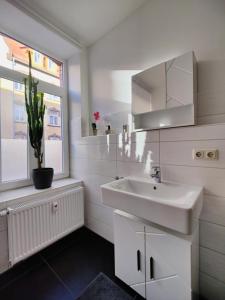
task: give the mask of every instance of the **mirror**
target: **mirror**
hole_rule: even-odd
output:
[[[192,125],[195,125],[195,116],[196,80],[196,60],[193,52],[190,52],[183,55],[143,71],[133,76],[132,77],[132,113],[134,117],[134,124],[135,130],[139,130]]]

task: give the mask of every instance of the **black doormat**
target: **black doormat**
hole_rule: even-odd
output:
[[[87,287],[80,297],[79,296],[77,300],[132,300],[132,298],[103,273],[100,273]]]

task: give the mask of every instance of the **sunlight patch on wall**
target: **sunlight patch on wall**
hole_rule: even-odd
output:
[[[112,89],[112,96],[113,100],[126,103],[131,104],[131,77],[136,74],[140,72],[142,70],[114,70],[116,71],[112,71],[111,75]]]

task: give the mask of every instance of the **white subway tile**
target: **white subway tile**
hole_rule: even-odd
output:
[[[91,218],[85,221],[87,222],[85,223],[88,228],[112,243],[113,243],[114,240],[113,235],[113,230],[112,226],[109,226],[106,224],[97,220]]]
[[[225,226],[225,198],[223,197],[219,197],[208,195],[204,195],[203,207],[202,212],[200,217],[201,219],[202,220],[221,225]]]
[[[85,204],[85,210],[87,219],[91,219],[89,218],[95,219],[108,225],[112,227],[113,227],[113,209],[102,204],[97,204],[93,202],[89,201],[86,201]]]
[[[225,124],[214,124],[212,125],[190,126],[186,127],[182,127],[166,129],[161,129],[160,132],[160,141],[172,141],[199,140],[220,139],[225,139]]]
[[[150,162],[158,163],[159,161],[159,143],[127,143],[122,145],[122,147],[118,146],[117,151],[117,160],[120,161],[141,162],[152,161]]]
[[[163,181],[172,181],[181,183],[188,184],[198,185],[204,187],[205,193],[218,196],[225,197],[225,169],[211,168],[195,167],[185,166],[163,165],[161,166],[162,176]]]
[[[94,174],[109,177],[115,177],[116,175],[116,161],[87,159],[80,158],[75,161],[75,165],[73,168],[73,170],[77,176],[78,179],[83,179],[85,182],[85,176],[92,175]]]
[[[219,253],[206,248],[200,247],[200,271],[209,275],[212,277],[225,283],[225,255],[223,255]]]
[[[225,284],[203,273],[200,273],[200,293],[204,300],[224,300],[225,298]]]
[[[210,140],[206,141],[189,141],[167,142],[160,142],[160,162],[163,164],[181,165],[192,166],[208,167],[225,168],[225,140]],[[197,150],[218,149],[219,153],[219,160],[207,160],[193,159],[193,149]]]
[[[200,244],[201,246],[209,249],[214,250],[222,254],[225,254],[225,227],[220,225],[215,224],[203,221],[201,221],[200,224]]]
[[[96,144],[98,145],[92,144],[77,144],[75,147],[74,151],[75,155],[75,158],[82,158],[100,160],[116,160],[116,151],[117,149],[116,144]]]
[[[91,136],[87,136],[80,139],[81,140],[76,141],[76,143],[81,144],[107,144],[116,143],[117,141],[117,134],[109,134],[109,135]]]
[[[159,130],[151,130],[147,131],[133,132],[131,134],[131,142],[142,143],[155,142],[159,142]]]
[[[151,170],[152,168],[155,164],[151,162],[140,163],[132,162],[126,162],[118,161],[117,164],[117,175],[125,177],[126,176],[133,176],[148,177],[150,176]]]

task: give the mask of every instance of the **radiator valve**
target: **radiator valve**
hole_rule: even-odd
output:
[[[53,207],[52,205],[53,209],[53,212],[56,212],[58,209],[58,203],[57,202],[53,202]]]

